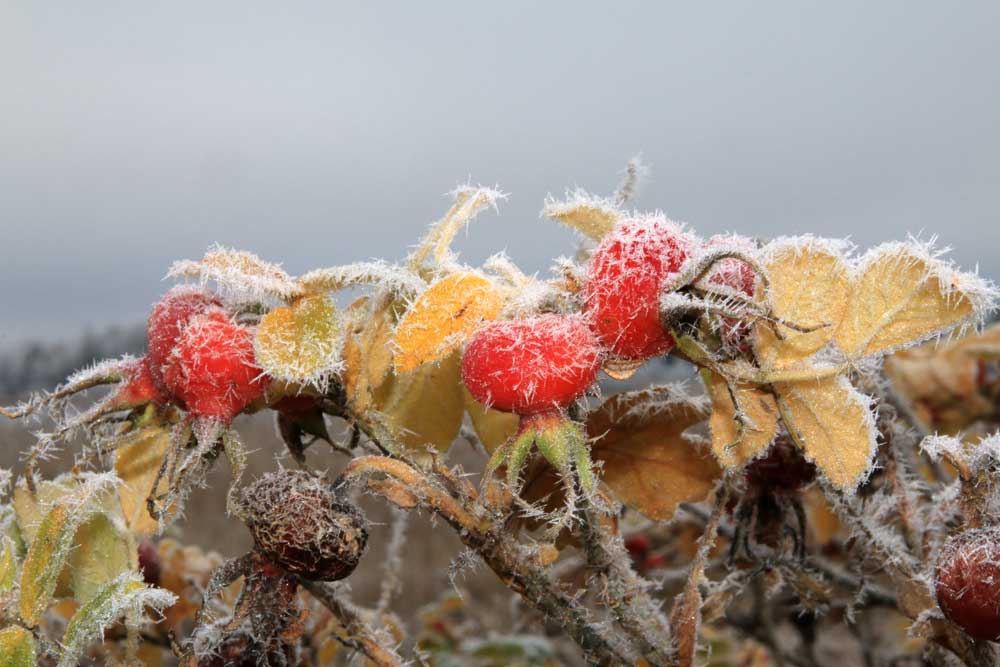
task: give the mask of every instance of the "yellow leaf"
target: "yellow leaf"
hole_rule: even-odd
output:
[[[845,377],[832,377],[821,380],[774,384],[781,416],[792,438],[803,450],[806,458],[814,462],[821,473],[835,486],[845,491],[853,491],[868,476],[877,446],[876,432],[868,398],[853,388]]]
[[[151,535],[158,532],[158,522],[149,515],[146,500],[153,490],[152,486],[164,457],[169,447],[170,434],[168,429],[157,426],[142,429],[129,434],[125,443],[116,449],[115,458],[115,471],[123,483],[119,488],[119,497],[126,524],[132,532],[138,535]],[[168,486],[167,480],[163,478],[155,491],[155,495],[166,493]]]
[[[773,441],[777,429],[778,407],[772,395],[752,385],[736,385],[733,390],[745,423],[742,428],[736,419],[736,413],[727,379],[703,369],[702,373],[713,407],[709,423],[712,439],[712,448],[716,457],[723,466],[729,468],[740,467],[764,453]]]
[[[495,319],[501,312],[504,300],[502,293],[489,279],[475,273],[468,272],[451,275],[440,280],[423,292],[399,323],[394,338],[395,355],[394,362],[397,373],[411,372],[422,364],[441,359],[464,343],[482,321]]]
[[[592,239],[599,241],[609,232],[623,215],[622,211],[609,200],[593,196],[583,191],[576,191],[564,201],[548,201],[543,210],[543,214],[576,229]]]
[[[798,331],[782,325],[776,325],[784,339],[776,337],[769,323],[759,322],[757,326],[756,353],[759,365],[765,369],[786,368],[803,360],[819,350],[831,340],[844,316],[850,288],[850,273],[837,244],[808,237],[804,240],[778,241],[764,249],[765,267],[770,282],[768,294],[774,315],[784,321],[807,329],[819,327],[809,332]]]
[[[977,313],[976,302],[981,296],[974,276],[963,275],[918,247],[895,243],[876,247],[862,260],[851,286],[850,300],[846,315],[834,336],[838,346],[850,358],[854,359],[876,354],[883,354],[951,330],[974,319]]]
[[[478,402],[463,384],[463,393],[466,411],[469,415],[474,429],[484,447],[490,454],[513,436],[517,429],[520,420],[517,415],[489,408]]]
[[[437,363],[424,365],[413,372],[402,375],[389,374],[375,393],[373,408],[383,415],[387,425],[399,441],[411,449],[421,452],[431,446],[441,452],[447,451],[458,434],[464,414],[463,384],[461,379],[460,354],[456,351]]]
[[[684,431],[707,417],[705,406],[684,396],[668,392],[665,396],[660,396],[658,388],[615,395],[590,414],[587,421],[588,436],[596,440],[592,447],[592,458],[603,463],[602,480],[622,502],[651,519],[669,520],[680,502],[702,500],[712,490],[722,473],[710,452],[684,436]]]
[[[351,305],[348,310],[356,323],[346,338],[344,349],[345,368],[343,378],[348,400],[355,411],[363,413],[372,407],[374,393],[386,379],[390,369],[392,357],[390,342],[395,321],[391,302],[387,300],[373,306],[366,296]]]
[[[0,631],[0,667],[37,667],[34,638],[30,632],[18,626],[10,626]]]
[[[334,304],[326,295],[314,294],[296,300],[292,306],[275,308],[262,318],[255,335],[255,354],[257,363],[272,377],[283,381],[321,384],[333,372],[339,370],[340,363],[341,331]]]

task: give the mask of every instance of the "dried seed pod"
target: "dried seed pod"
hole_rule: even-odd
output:
[[[935,571],[935,579],[937,600],[946,617],[975,639],[995,641],[1000,639],[1000,529],[991,527],[968,530],[949,539],[942,549]]]
[[[242,506],[247,524],[253,536],[258,552],[288,571],[310,579],[330,581],[345,578],[355,569],[365,548],[367,540],[367,522],[358,508],[340,498],[327,482],[304,471],[283,470],[266,474],[242,492]]]

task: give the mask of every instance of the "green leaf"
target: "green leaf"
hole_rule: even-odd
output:
[[[57,667],[73,667],[91,642],[101,639],[104,629],[123,617],[128,621],[143,614],[144,607],[150,607],[159,612],[173,604],[177,598],[170,592],[143,584],[137,572],[125,572],[105,585],[85,604],[79,608],[70,621],[62,640],[63,651]]]
[[[2,549],[0,552],[0,594],[4,594],[12,589],[15,583],[17,570],[16,545],[13,540],[7,537],[1,537],[0,542]]]
[[[44,516],[35,531],[35,536],[29,547],[22,570],[20,608],[22,619],[30,626],[35,626],[51,602],[59,580],[59,576],[69,556],[78,527],[96,511],[98,499],[107,491],[115,487],[118,479],[112,474],[85,476],[72,492],[59,499]]]
[[[73,595],[80,603],[86,603],[107,583],[129,569],[130,563],[130,551],[125,537],[106,515],[97,514],[78,528],[74,542],[75,546],[68,561],[70,583]]]
[[[0,631],[0,667],[36,667],[36,656],[34,639],[30,632],[18,626],[11,626]]]

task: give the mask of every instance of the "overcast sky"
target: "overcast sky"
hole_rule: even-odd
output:
[[[449,203],[442,194],[470,178],[512,193],[499,214],[484,216],[459,243],[463,259],[474,263],[503,248],[528,271],[545,269],[550,258],[572,250],[573,234],[537,216],[545,195],[577,184],[602,193],[612,189],[627,158],[641,150],[653,173],[636,204],[688,222],[703,234],[729,230],[762,236],[808,232],[851,237],[860,247],[918,232],[938,235],[959,263],[1000,278],[1000,2],[571,2],[252,3],[248,2],[47,2],[0,0],[0,346],[25,336],[68,337],[103,323],[139,321],[167,285],[160,281],[173,258],[198,257],[213,241],[248,249],[297,271],[378,256],[398,259]]]

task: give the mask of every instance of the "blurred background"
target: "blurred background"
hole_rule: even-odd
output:
[[[640,152],[651,171],[634,204],[690,223],[702,235],[730,230],[764,237],[803,233],[849,237],[860,247],[913,234],[938,237],[960,265],[1000,278],[1000,4],[994,1],[772,2],[620,2],[214,3],[39,2],[3,0],[0,14],[0,401],[55,383],[91,360],[143,350],[142,322],[151,304],[169,286],[161,280],[173,259],[199,257],[212,242],[248,249],[295,272],[375,257],[400,258],[449,204],[444,193],[465,182],[496,185],[511,195],[498,211],[478,219],[456,246],[471,264],[503,249],[527,272],[546,271],[552,257],[573,251],[573,232],[538,216],[545,197],[578,185],[604,195],[613,189],[628,158]],[[219,513],[200,512],[197,538],[236,556],[247,540],[225,534],[219,498],[203,497]],[[259,470],[273,466],[271,425],[257,417],[246,421]],[[23,427],[0,424],[4,466],[31,441]],[[406,555],[425,564],[455,556],[457,543],[437,550],[425,539]],[[424,566],[409,585],[419,601],[441,587]]]

